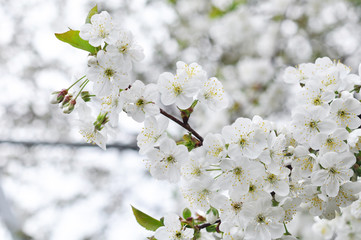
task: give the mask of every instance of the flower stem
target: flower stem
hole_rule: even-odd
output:
[[[209,223],[205,223],[201,225],[196,225],[195,228],[199,229],[199,230],[207,227],[217,223],[217,224],[221,222],[220,218],[219,220],[215,221],[213,224]]]
[[[200,145],[202,145],[203,141],[203,139],[193,128],[192,129],[188,123],[185,123],[176,118],[163,110],[164,109],[160,109],[160,113],[176,123],[181,126],[185,129],[187,130],[191,133],[200,141]]]
[[[79,95],[80,95],[82,91],[89,82],[89,80],[87,79],[80,85],[83,85],[76,96],[75,99],[76,100]]]
[[[284,236],[285,235],[291,235],[293,234],[289,233],[285,223],[284,221],[283,223],[285,230]]]
[[[67,90],[69,90],[76,84],[81,80],[87,76],[85,75],[79,79],[72,84]],[[84,83],[83,81],[82,85]]]

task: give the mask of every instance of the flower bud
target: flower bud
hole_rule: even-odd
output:
[[[68,92],[68,90],[66,89],[62,89],[61,91],[57,91],[52,93],[53,97],[52,97],[50,102],[53,104],[61,103],[63,100],[65,96]]]
[[[85,102],[89,102],[90,101],[92,96],[89,92],[90,91],[85,91],[81,92],[81,97],[84,101]]]
[[[70,100],[70,102],[68,104],[67,103],[63,110],[63,113],[67,114],[71,113],[74,109],[76,102],[76,101],[77,100],[74,99]]]
[[[213,224],[218,220],[219,216],[217,209],[216,209],[212,207],[207,211],[206,215],[206,219],[208,223]]]
[[[97,58],[93,56],[89,56],[88,59],[88,65],[91,66],[97,65]]]
[[[68,104],[71,100],[73,96],[71,95],[73,94],[69,94],[65,96],[63,101],[62,102],[62,107],[61,105],[62,108]]]

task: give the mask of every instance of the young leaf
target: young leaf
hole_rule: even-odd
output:
[[[183,211],[183,218],[185,219],[189,219],[187,218],[191,217],[191,215],[192,215],[190,210],[187,208],[186,207]]]
[[[64,33],[56,33],[55,35],[58,39],[71,45],[74,47],[87,51],[93,54],[96,54],[97,50],[98,49],[94,47],[89,44],[89,42],[80,38],[79,33],[81,31],[75,30],[70,30]]]
[[[207,227],[206,226],[206,231],[209,232],[216,232],[217,230],[216,231],[217,226],[216,225],[212,225]]]
[[[98,13],[98,9],[96,4],[89,12],[86,19],[86,23],[91,23],[90,21],[92,16]]]
[[[138,223],[143,227],[148,230],[152,231],[156,231],[159,227],[163,226],[163,225],[160,221],[155,219],[150,216],[131,206],[132,208],[133,213]]]

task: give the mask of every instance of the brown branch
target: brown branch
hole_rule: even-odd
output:
[[[185,123],[181,121],[173,116],[169,114],[162,109],[160,109],[160,113],[176,123],[182,127],[187,130],[191,133],[200,141],[200,145],[202,145],[203,141],[203,139],[193,128],[192,129],[188,123]]]
[[[201,225],[197,225],[194,227],[200,230],[204,228],[208,227],[214,224],[222,222],[220,221],[222,220],[218,220],[216,221],[212,224],[210,223],[206,223]]]

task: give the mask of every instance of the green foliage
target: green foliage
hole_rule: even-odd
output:
[[[90,21],[92,16],[98,13],[98,9],[96,4],[89,12],[88,14],[85,22],[87,23],[91,23]]]
[[[138,223],[139,224],[146,229],[151,231],[155,231],[160,227],[164,225],[159,221],[160,220],[155,219],[150,216],[131,206],[132,208],[133,213]]]
[[[216,225],[213,225],[206,227],[206,231],[209,232],[216,232],[217,230],[217,226]]]
[[[360,6],[361,4],[361,0],[349,0],[349,2],[350,2],[356,6]]]
[[[186,219],[190,218],[192,214],[191,215],[191,211],[187,208],[186,207],[183,211],[183,218]]]
[[[89,42],[80,38],[79,33],[81,31],[75,30],[70,30],[64,33],[55,33],[56,38],[75,47],[89,52],[92,54],[96,54],[98,50],[98,49],[90,45]]]
[[[214,6],[213,5],[209,13],[209,17],[212,18],[217,18],[221,17],[226,14],[235,10],[236,10],[239,5],[246,4],[247,2],[247,0],[234,0],[232,4],[226,10],[222,10]]]
[[[279,202],[274,199],[272,199],[272,206],[276,207],[277,206],[279,205]]]
[[[179,145],[180,144],[185,145],[188,149],[188,151],[190,151],[194,149],[197,145],[199,141],[193,137],[192,136],[190,132],[189,134],[185,134],[183,137],[183,140],[182,140],[176,143]]]

